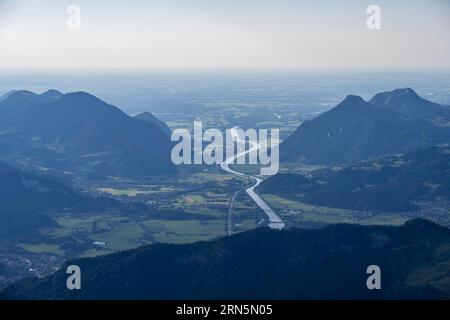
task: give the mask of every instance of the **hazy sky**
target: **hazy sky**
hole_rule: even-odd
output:
[[[450,1],[442,0],[351,1],[251,0],[162,0],[156,1],[70,0],[0,0],[0,68],[441,68],[450,69]],[[371,31],[366,28],[366,9],[371,3],[381,7],[381,30]],[[81,10],[81,30],[69,30],[66,26],[67,15],[66,10],[69,5],[78,5]]]

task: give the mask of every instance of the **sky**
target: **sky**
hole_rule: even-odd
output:
[[[183,68],[232,69],[243,68],[360,69],[450,69],[450,1],[442,0],[356,0],[327,1],[277,0],[146,0],[70,0],[0,0],[0,68],[21,69],[120,69]],[[381,10],[381,30],[369,30],[365,24],[368,17],[366,10],[369,5],[378,5]],[[80,29],[67,29],[67,9],[71,4],[80,7]]]

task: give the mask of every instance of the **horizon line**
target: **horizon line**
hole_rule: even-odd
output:
[[[450,67],[437,68],[435,67],[387,67],[383,68],[375,67],[309,67],[175,67],[171,68],[165,67],[145,67],[141,68],[115,67],[105,67],[93,68],[89,67],[83,68],[64,68],[42,67],[18,68],[0,67],[0,71],[9,72],[35,72],[39,71],[50,72],[84,72],[88,71],[101,72],[109,71],[118,72],[141,72],[164,71],[184,71],[188,72],[195,71],[222,72],[251,71],[282,72],[298,72],[302,71],[317,72],[344,72],[348,71],[361,72],[392,72],[396,71],[407,72],[434,71],[432,72],[450,72]]]

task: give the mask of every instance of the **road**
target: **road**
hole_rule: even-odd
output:
[[[231,236],[233,232],[232,229],[233,222],[232,221],[232,215],[233,207],[235,200],[237,196],[242,190],[235,191],[231,198],[230,201],[228,209],[227,226],[227,233],[230,237]]]
[[[220,166],[223,170],[232,174],[252,179],[254,182],[253,184],[245,189],[247,193],[254,201],[264,212],[267,216],[269,221],[268,227],[275,229],[281,229],[285,226],[282,220],[262,198],[256,193],[255,188],[263,181],[260,178],[250,175],[239,172],[229,168],[229,165],[233,163],[236,159],[256,151],[261,147],[258,143],[250,142],[251,146],[248,150],[245,150],[237,154],[226,159]],[[233,127],[235,128],[230,129],[233,137],[236,141],[243,143],[244,141],[239,136],[237,131],[237,127]],[[232,201],[230,204],[228,222],[228,234],[231,234],[231,230],[230,221],[232,221],[230,216],[232,209]],[[234,198],[236,194],[232,196]]]

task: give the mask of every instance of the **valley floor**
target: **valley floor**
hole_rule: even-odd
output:
[[[174,177],[169,176],[152,180],[126,180],[112,177],[107,181],[96,181],[79,187],[92,194],[112,196],[126,203],[146,203],[151,209],[135,212],[106,212],[84,213],[71,212],[58,214],[52,217],[58,226],[40,230],[39,234],[13,241],[0,241],[0,289],[13,281],[23,277],[48,275],[61,266],[67,259],[98,256],[154,243],[187,243],[210,240],[219,237],[227,236],[231,229],[233,233],[249,230],[269,223],[264,213],[243,190],[250,183],[248,179],[226,173],[217,168],[210,168],[193,172],[186,172]],[[260,194],[263,198],[276,213],[280,215],[287,227],[316,228],[335,223],[354,223],[368,225],[400,225],[408,220],[419,217],[428,219],[445,226],[450,226],[450,218],[448,214],[450,202],[432,203],[420,203],[421,210],[414,212],[392,213],[388,212],[376,213],[323,207],[305,204],[298,201],[271,194]],[[303,172],[317,168],[302,167]],[[9,272],[1,272],[1,266]],[[233,198],[232,211],[229,203]],[[291,170],[284,167],[282,171]],[[239,170],[238,165],[232,168]],[[240,168],[244,171],[250,168]]]

